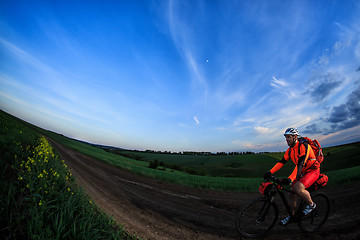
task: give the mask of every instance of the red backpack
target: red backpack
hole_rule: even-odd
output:
[[[316,159],[321,165],[322,161],[323,163],[324,157],[320,143],[315,139],[313,140],[307,137],[302,137],[298,139],[300,143],[306,143],[311,146],[312,149],[316,157]],[[318,190],[317,189],[326,185],[327,185],[328,181],[328,176],[322,173],[319,176],[318,180],[310,187],[314,190]]]
[[[311,146],[312,149],[316,157],[316,160],[320,163],[322,163],[324,159],[324,155],[323,155],[321,146],[319,142],[315,139],[313,140],[307,137],[301,137],[300,139],[299,137],[299,142],[302,143],[306,143]]]

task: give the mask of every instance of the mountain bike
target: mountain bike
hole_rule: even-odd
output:
[[[316,203],[317,207],[307,215],[302,214],[306,204],[303,200],[298,201],[297,208],[294,215],[293,215],[285,194],[285,192],[296,193],[283,187],[280,183],[280,180],[273,176],[266,181],[271,182],[264,192],[264,197],[253,200],[246,204],[238,213],[235,220],[235,225],[240,234],[245,237],[254,238],[263,236],[269,233],[276,223],[279,216],[279,209],[277,204],[274,200],[277,194],[279,194],[285,207],[291,218],[290,222],[296,222],[301,230],[309,233],[317,231],[325,222],[327,220],[330,210],[330,202],[329,198],[325,193],[309,190],[312,200]]]

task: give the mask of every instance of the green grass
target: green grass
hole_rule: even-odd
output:
[[[226,156],[200,156],[165,154],[137,152],[132,152],[126,151],[126,153],[141,160],[136,160],[116,154],[110,153],[98,147],[95,147],[85,143],[69,139],[54,133],[49,133],[48,136],[60,142],[81,152],[118,167],[124,168],[138,174],[169,182],[197,188],[230,191],[241,191],[250,192],[257,191],[259,184],[261,183],[263,174],[271,168],[275,163],[281,159],[284,153],[275,153],[248,155]],[[358,168],[352,168],[360,164],[354,157],[360,152],[359,143],[355,143],[349,145],[339,146],[326,149],[324,151],[327,155],[322,165],[322,171],[329,175],[330,178],[329,185],[337,185],[352,181],[360,180],[360,173]],[[171,165],[172,164],[199,169],[200,170],[204,169],[214,175],[218,172],[218,177],[210,176],[201,176],[189,174],[185,171],[179,171],[164,167],[160,167],[156,169],[149,168],[149,163],[155,159]],[[277,176],[286,177],[290,174],[294,167],[293,163],[289,162],[277,174]],[[346,161],[339,162],[344,156],[348,157]],[[341,174],[337,174],[338,168],[342,168]],[[224,176],[228,170],[227,178]]]
[[[1,167],[0,186],[0,207],[1,211],[0,234],[5,239],[136,239],[136,237],[128,234],[122,227],[100,210],[74,182],[73,178],[65,165],[53,150],[48,141],[23,122],[0,111],[0,150],[1,156],[0,163]]]
[[[187,155],[165,154],[130,151],[119,151],[122,155],[111,153],[101,148],[88,144],[67,138],[58,134],[45,131],[43,133],[53,139],[78,151],[120,168],[127,169],[138,174],[169,182],[197,188],[230,191],[239,191],[252,192],[257,191],[259,184],[261,183],[263,174],[281,159],[284,153],[275,153],[244,155],[226,156],[203,156]],[[325,159],[322,165],[322,171],[330,176],[329,185],[338,185],[352,181],[356,181],[360,180],[360,173],[358,168],[352,168],[360,165],[360,161],[356,158],[360,153],[360,142],[356,143],[333,147],[324,149]],[[276,175],[279,177],[287,177],[292,171],[294,167],[293,163],[289,161]],[[159,167],[156,169],[149,168],[149,163],[154,160],[165,163],[165,166],[175,165],[182,167],[177,170],[167,167]],[[189,168],[196,170],[195,174],[189,174]],[[124,157],[123,155],[131,156],[132,158]],[[202,173],[207,176],[197,176]],[[336,173],[341,169],[341,174]]]
[[[349,168],[337,170],[326,172],[329,178],[329,183],[328,181],[329,186],[339,185],[343,185],[352,183],[360,180],[360,166],[356,166],[356,167]]]
[[[201,172],[208,176],[221,177],[244,177],[248,178],[252,177],[256,177],[264,173],[257,167],[262,165],[269,166],[269,163],[278,161],[271,156],[259,154],[243,155],[208,156],[185,155],[171,154],[145,153],[143,152],[134,152],[130,154],[144,161],[149,162],[156,160],[165,163],[166,166],[174,166],[186,168],[186,167],[194,169],[201,173]],[[125,155],[130,152],[125,151],[120,151],[119,154]]]
[[[257,191],[259,185],[262,180],[262,175],[281,159],[284,153],[253,154],[249,155],[221,156],[203,156],[164,154],[129,151],[120,151],[121,154],[130,157],[125,157],[118,154],[111,153],[101,148],[88,144],[64,137],[64,136],[29,125],[33,128],[52,139],[83,153],[120,168],[127,169],[135,173],[165,181],[197,188],[230,191]],[[360,166],[360,162],[356,159],[360,152],[360,143],[356,143],[329,148],[324,149],[325,159],[322,165],[322,171],[330,176],[329,185],[336,185],[351,181],[356,181],[360,180],[360,174],[357,168],[352,167]],[[293,163],[289,161],[276,175],[279,177],[286,177],[290,174],[294,167]],[[149,163],[154,160],[165,163],[165,167],[161,166],[155,169],[149,168]],[[170,168],[171,165],[181,166],[179,168]],[[194,174],[189,174],[193,169],[195,169]],[[335,173],[341,169],[341,174]],[[206,176],[199,176],[200,173]]]
[[[355,142],[357,143],[348,144],[340,146],[325,148],[324,151],[325,159],[322,165],[322,168],[326,171],[332,171],[344,168],[349,168],[353,167],[358,166],[360,165],[359,157],[360,151],[360,142]]]

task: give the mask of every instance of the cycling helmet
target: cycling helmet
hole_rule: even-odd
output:
[[[300,136],[299,131],[298,132],[297,128],[289,128],[285,131],[284,135],[295,135]]]

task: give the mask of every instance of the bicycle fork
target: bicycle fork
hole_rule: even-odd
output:
[[[265,221],[265,218],[270,208],[270,206],[274,199],[274,196],[271,196],[270,200],[268,201],[265,200],[263,205],[257,216],[256,221],[257,224],[261,223]]]

